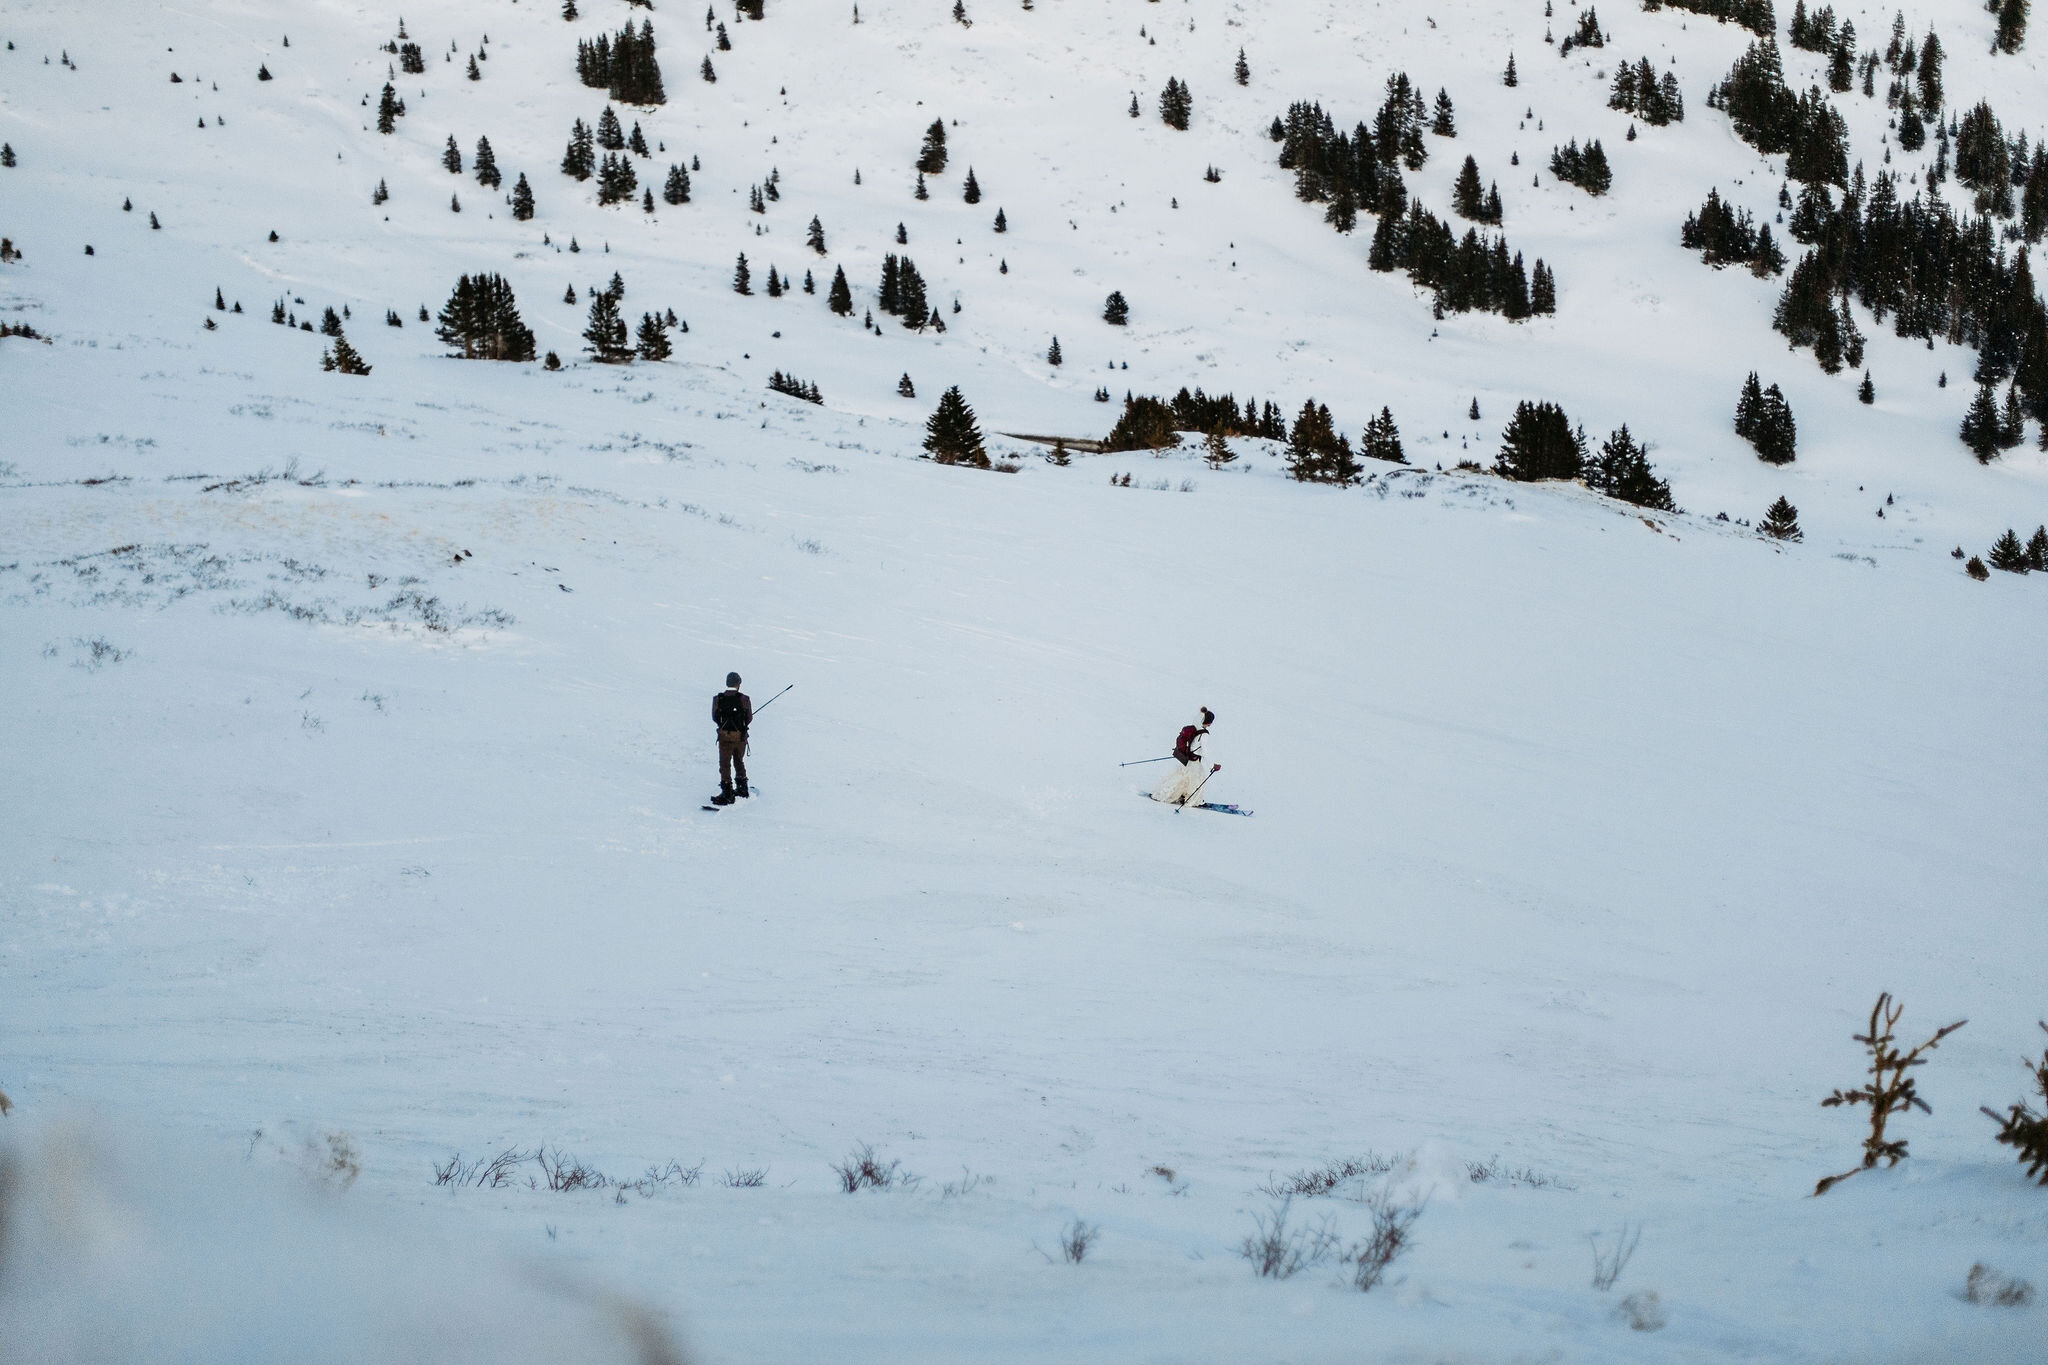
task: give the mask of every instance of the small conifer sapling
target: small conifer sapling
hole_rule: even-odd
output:
[[[1930,1038],[1909,1052],[1898,1051],[1893,1031],[1903,1011],[1887,991],[1878,996],[1865,1034],[1853,1037],[1870,1053],[1869,1079],[1864,1085],[1847,1091],[1838,1089],[1820,1103],[1825,1107],[1867,1106],[1870,1111],[1870,1130],[1863,1143],[1863,1157],[1857,1168],[1819,1180],[1813,1193],[1817,1196],[1860,1171],[1873,1168],[1881,1162],[1893,1167],[1908,1155],[1906,1140],[1889,1138],[1886,1131],[1892,1118],[1917,1108],[1929,1114],[1932,1110],[1918,1095],[1911,1069],[1924,1064],[1926,1054],[1934,1050],[1944,1038],[1964,1026],[1966,1019],[1943,1027]]]

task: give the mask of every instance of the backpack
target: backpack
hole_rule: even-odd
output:
[[[739,694],[732,692],[722,692],[715,696],[713,710],[715,723],[720,731],[740,731],[746,728],[746,715]]]
[[[1184,763],[1194,762],[1196,757],[1192,747],[1200,732],[1199,726],[1189,725],[1181,729],[1174,748],[1173,757]]]

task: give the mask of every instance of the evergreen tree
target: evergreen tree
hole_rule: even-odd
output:
[[[815,214],[808,227],[806,245],[819,256],[827,255],[827,246],[824,230],[820,219]]]
[[[445,169],[453,174],[460,174],[463,170],[463,157],[455,137],[451,134],[447,139],[442,160]]]
[[[935,119],[928,128],[914,168],[921,174],[939,174],[945,170],[948,158],[945,126],[943,119]]]
[[[713,64],[710,57],[706,55],[703,59],[700,68],[700,76],[705,83],[716,83],[717,78]]]
[[[612,106],[607,105],[602,112],[597,125],[596,134],[597,144],[604,149],[614,151],[623,150],[625,146],[625,139],[622,126]]]
[[[2001,426],[1999,410],[1992,383],[1986,382],[1980,386],[1961,426],[1960,433],[1962,441],[1982,463],[1987,463],[1998,454],[2001,448]]]
[[[1753,370],[1746,378],[1739,394],[1734,416],[1734,430],[1739,437],[1753,443],[1759,428],[1763,406],[1763,394],[1758,374]]]
[[[1248,85],[1250,73],[1244,49],[1241,47],[1236,59],[1234,70],[1234,78],[1237,84],[1244,86]]]
[[[1007,220],[1004,212],[999,206],[994,222],[993,230],[998,234],[1007,232]]]
[[[733,280],[733,292],[743,295],[752,295],[750,270],[744,253],[739,253]]]
[[[402,103],[398,99],[392,85],[388,82],[384,85],[380,98],[376,125],[379,133],[388,135],[394,133],[396,120],[404,112]]]
[[[1511,479],[1522,481],[1578,479],[1586,456],[1584,432],[1574,430],[1562,409],[1553,403],[1522,401],[1503,434],[1503,444],[1494,471]]]
[[[1468,219],[1478,220],[1483,218],[1486,206],[1479,171],[1474,156],[1467,155],[1454,183],[1452,194],[1452,205],[1455,212]]]
[[[1311,397],[1305,404],[1294,425],[1286,458],[1289,473],[1299,481],[1325,483],[1348,486],[1359,481],[1363,473],[1347,438],[1337,432],[1328,406],[1317,404]]]
[[[388,201],[390,196],[386,182],[380,178],[379,185],[373,193],[372,199],[373,205],[380,205]]]
[[[929,192],[924,177],[924,173],[920,171],[917,175],[914,187],[914,197],[918,202],[929,201]]]
[[[665,182],[663,198],[665,202],[671,205],[680,205],[690,202],[691,184],[687,170],[680,163],[671,165]]]
[[[1760,534],[1782,541],[1798,542],[1803,540],[1803,533],[1797,523],[1797,510],[1782,494],[1768,508],[1764,517],[1758,524]]]
[[[1162,121],[1176,130],[1185,131],[1189,129],[1192,106],[1192,97],[1188,86],[1176,78],[1170,77],[1160,96],[1159,108]]]
[[[1634,439],[1625,424],[1604,442],[1598,454],[1586,464],[1585,478],[1589,486],[1616,499],[1653,510],[1676,511],[1668,484],[1656,477],[1649,462],[1647,449]]]
[[[16,154],[10,143],[0,143],[0,168],[14,168],[18,165]]]
[[[1363,435],[1360,453],[1367,458],[1398,464],[1407,463],[1397,427],[1388,408],[1383,407],[1381,413],[1369,421]],[[1476,398],[1474,404],[1476,420]]]
[[[577,7],[576,0],[564,0],[561,13],[561,17],[566,21],[574,21],[579,18],[579,12]]]
[[[1053,366],[1059,366],[1063,364],[1063,355],[1056,334],[1052,339],[1046,357],[1047,363]]]
[[[636,120],[627,139],[627,148],[636,155],[645,158],[651,157],[651,152],[639,123]]]
[[[2030,566],[2027,554],[2013,529],[2007,529],[1994,543],[1988,554],[1988,562],[1991,568],[2006,572],[2022,574],[2030,571]]]
[[[471,81],[481,81],[481,71],[475,55],[470,55],[467,67],[466,78]]]
[[[326,306],[323,311],[323,315],[319,330],[321,334],[331,337],[336,337],[342,334],[342,325],[341,318],[331,306]]]
[[[501,187],[502,178],[495,161],[494,154],[487,137],[480,137],[477,147],[474,162],[475,177],[479,183],[493,189]]]
[[[1207,433],[1204,442],[1204,460],[1210,469],[1219,471],[1239,457],[1230,448],[1224,433],[1220,428]],[[1064,442],[1055,447],[1058,453],[1064,453]]]
[[[1450,138],[1456,137],[1456,125],[1453,104],[1445,89],[1440,88],[1435,104],[1434,116],[1430,130],[1434,135]]]
[[[2039,572],[2048,571],[2048,525],[2039,525],[2027,544],[2026,551],[2029,570]]]
[[[1129,305],[1120,291],[1113,291],[1107,298],[1102,319],[1112,325],[1122,326],[1127,324],[1129,315]]]
[[[766,293],[771,298],[780,298],[784,292],[784,286],[775,266],[771,264],[766,286]]]
[[[945,464],[967,464],[986,469],[990,463],[971,408],[966,404],[957,385],[945,390],[935,411],[927,422],[923,447],[935,461]]]
[[[963,201],[970,205],[979,203],[981,198],[981,190],[973,170],[970,165],[963,187]]]
[[[1518,77],[1515,60],[1511,53],[1502,77],[1502,85],[1511,88],[1518,86]]]
[[[916,398],[915,388],[910,376],[906,372],[900,377],[897,389],[898,396],[908,398]]]
[[[440,314],[436,336],[446,345],[459,348],[464,359],[531,361],[535,356],[534,334],[522,322],[510,284],[498,275],[462,276]],[[427,320],[426,308],[421,308],[421,321]]]
[[[1129,117],[1136,119],[1141,116],[1141,112],[1139,102],[1134,92],[1129,103],[1128,112]]]
[[[2016,384],[2008,386],[2000,423],[1999,444],[2002,449],[2012,449],[2022,445],[2025,436],[2024,413]]]
[[[832,313],[841,316],[849,316],[853,310],[850,288],[842,266],[835,269],[835,275],[828,291],[828,307]]]
[[[1828,72],[1829,88],[1836,93],[1846,93],[1852,88],[1856,53],[1856,33],[1853,23],[1844,22],[1831,51]]]
[[[641,359],[651,361],[664,361],[670,358],[672,351],[665,322],[653,313],[644,313],[637,330],[637,353]]]
[[[598,171],[598,204],[606,205],[622,202],[633,197],[639,187],[636,175],[630,157],[614,152],[607,152],[600,163]]]
[[[323,369],[338,372],[345,375],[366,376],[371,373],[371,368],[344,336],[337,332],[334,336],[331,351],[323,354]]]
[[[2002,0],[1998,7],[1996,46],[1998,51],[2009,55],[2017,53],[2024,42],[2030,7],[2029,0]]]
[[[1921,106],[1931,115],[1937,118],[1945,103],[1942,70],[1944,52],[1936,35],[1930,30],[1920,50],[1916,71]]]
[[[1531,312],[1536,315],[1550,315],[1556,312],[1556,289],[1554,275],[1540,258],[1535,262],[1531,292]]]
[[[814,295],[816,291],[815,282],[811,271],[807,267],[802,287],[805,294]]]
[[[1780,465],[1792,462],[1796,457],[1796,424],[1789,404],[1779,387],[1775,383],[1763,390],[1755,418],[1753,433],[1749,438],[1760,459],[1768,463]]]
[[[923,278],[910,258],[904,257],[899,264],[897,292],[898,313],[905,327],[920,331],[929,324],[930,307]]]
[[[571,136],[561,166],[563,173],[579,181],[590,179],[595,172],[596,162],[593,137],[590,129],[578,118],[574,123]]]
[[[619,311],[617,299],[607,291],[592,296],[588,323],[582,335],[593,359],[599,363],[613,364],[627,362],[634,353],[628,343],[627,327]]]
[[[1875,390],[1870,373],[1867,369],[1858,388],[1858,397],[1860,402],[1865,405],[1873,405],[1875,400]]]

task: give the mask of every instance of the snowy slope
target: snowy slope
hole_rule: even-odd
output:
[[[0,1085],[30,1114],[73,1106],[211,1135],[238,1155],[250,1129],[346,1130],[364,1174],[344,1199],[626,1290],[654,1306],[705,1359],[2038,1359],[2041,1309],[1995,1311],[1961,1301],[1975,1261],[2048,1283],[2048,1205],[1988,1136],[2038,1040],[2046,737],[2041,582],[1974,584],[1946,552],[2048,519],[2048,461],[2031,447],[1981,468],[1955,440],[1967,354],[1867,328],[1880,402],[1869,409],[1767,330],[1775,290],[1675,245],[1683,215],[1714,185],[1762,211],[1779,182],[1703,107],[1745,37],[1715,24],[1616,6],[1607,55],[1562,64],[1542,50],[1541,6],[772,4],[693,76],[700,19],[656,14],[671,103],[635,118],[668,152],[702,158],[694,203],[603,211],[555,170],[570,121],[603,107],[569,60],[625,7],[453,2],[406,18],[430,69],[385,139],[367,128],[397,16],[225,5],[136,10],[113,27],[24,3],[6,14],[0,228],[28,254],[0,272],[0,307],[56,343],[0,341]],[[1514,327],[1483,315],[1438,322],[1272,166],[1264,125],[1297,97],[1367,119],[1395,65],[1459,101],[1461,136],[1410,178],[1439,210],[1465,150],[1507,198],[1516,248],[1562,281],[1556,320]],[[1352,434],[1388,404],[1421,467],[1343,492],[1293,485],[1272,449],[1221,473],[1189,453],[975,474],[913,459],[931,401],[958,382],[990,431],[1101,433],[1114,412],[1089,400],[1201,384],[1281,404],[1315,394]],[[1371,1295],[1330,1265],[1281,1284],[1256,1279],[1235,1251],[1275,1174],[1358,1155],[1414,1155],[1395,1185],[1429,1195],[1414,1250]],[[691,326],[666,366],[456,364],[415,319],[462,271],[502,271],[543,347],[576,356],[583,293],[617,270],[629,315],[672,306]],[[1433,471],[1492,453],[1502,417],[1522,397],[1549,397],[1596,432],[1628,420],[1692,514],[1647,520],[1581,491]],[[1856,1078],[1858,1029],[1882,988],[1905,1000],[1910,1041],[1966,1015],[1920,1081],[1935,1113],[1902,1121],[1915,1155],[1900,1168],[1803,1198],[1861,1135],[1816,1102]],[[616,1178],[654,1162],[707,1163],[694,1187],[631,1195],[432,1187],[432,1166],[459,1152],[558,1144]],[[825,310],[821,285],[841,262],[869,307],[881,256],[905,223],[945,335],[877,337]],[[2016,59],[1961,37],[1988,23],[1973,3],[1909,11],[1954,53],[1948,85],[2043,119],[2040,41]],[[1218,711],[1219,793],[1254,819],[1171,814],[1136,798],[1197,703]],[[759,796],[714,815],[707,693],[738,667],[757,701]],[[1688,121],[1623,142],[1601,57],[1677,55]],[[1752,367],[1785,386],[1801,419],[1801,459],[1773,470],[1726,430],[1737,384]],[[1514,183],[1506,157],[1599,135],[1617,164],[1609,200]],[[509,183],[525,170],[542,206],[517,225],[474,181],[439,169],[439,147],[488,134]],[[319,338],[271,326],[280,295],[301,318],[349,303],[368,379],[322,375]],[[858,1142],[924,1176],[917,1190],[842,1195],[830,1167]],[[1610,1294],[1589,1289],[1588,1234],[1643,1228],[1638,1254]],[[909,163],[936,114],[955,120],[952,170],[913,200]],[[1800,505],[1804,545],[1771,546],[1711,514]],[[1359,1181],[1293,1215],[1368,1231]],[[1668,1325],[1634,1333],[1611,1315],[1629,1291],[1657,1290]],[[1195,87],[1186,134],[1150,115],[1170,74]],[[758,293],[768,266],[819,273],[821,297]],[[820,384],[823,408],[764,392],[779,367]],[[1053,1262],[1078,1217],[1103,1230],[1079,1267]],[[1841,101],[1872,161],[1881,119],[1859,96]],[[1472,1182],[1495,1154],[1550,1183]],[[762,218],[746,189],[781,170],[783,199]],[[1131,297],[1121,334],[1097,317],[1110,289]],[[802,248],[814,212],[830,237],[823,263]],[[721,1188],[720,1174],[761,1168],[766,1188]]]

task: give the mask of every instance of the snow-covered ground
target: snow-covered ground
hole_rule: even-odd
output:
[[[36,1142],[64,1112],[270,1164],[344,1133],[361,1175],[329,1200],[404,1239],[519,1257],[646,1302],[702,1360],[2043,1359],[2043,1310],[1971,1305],[1959,1293],[1974,1261],[2048,1285],[2048,1207],[1976,1109],[2017,1099],[2043,1014],[2048,582],[1967,579],[1947,551],[2048,520],[2048,458],[2031,445],[1983,468],[1955,440],[1973,356],[1869,332],[1875,407],[1768,331],[1777,286],[1700,266],[1675,229],[1714,185],[1765,215],[1780,182],[1704,103],[1747,35],[1676,12],[1603,11],[1611,47],[1559,63],[1538,5],[972,4],[968,30],[939,3],[777,0],[696,78],[709,38],[687,7],[655,14],[670,104],[636,118],[668,161],[700,156],[692,205],[602,210],[556,169],[570,121],[603,108],[573,77],[573,45],[645,10],[459,0],[404,17],[429,58],[394,137],[369,127],[398,16],[337,3],[274,10],[214,0],[95,18],[55,2],[10,5],[0,55],[0,227],[27,255],[0,270],[0,313],[54,339],[0,343],[0,1081]],[[1501,183],[1511,243],[1559,272],[1556,320],[1445,319],[1294,198],[1263,129],[1296,98],[1368,120],[1394,68],[1457,100],[1461,130],[1410,183],[1441,212],[1464,152]],[[1292,484],[1261,442],[1223,472],[1188,454],[1092,456],[987,474],[918,462],[919,423],[955,382],[991,431],[1104,432],[1094,387],[1329,402],[1347,432],[1388,403],[1418,465],[1346,491]],[[1647,517],[1579,490],[1436,471],[1491,454],[1522,397],[1646,436],[1687,515]],[[1361,1295],[1334,1262],[1276,1284],[1236,1255],[1277,1177],[1372,1152],[1391,1166],[1289,1211],[1360,1241],[1372,1189],[1428,1203],[1383,1286]],[[1805,1197],[1857,1158],[1861,1119],[1817,1103],[1863,1065],[1853,1041],[1880,989],[1904,1000],[1907,1042],[1968,1016],[1923,1070],[1909,1162]],[[446,360],[416,311],[479,270],[504,272],[562,373]],[[1951,96],[2043,122],[2047,39],[1993,60],[1979,5],[1908,8],[1949,46]],[[674,1159],[702,1175],[619,1191],[435,1187],[435,1163],[548,1144],[621,1181]],[[691,326],[668,365],[584,365],[579,297],[619,271],[628,317],[671,306]],[[1216,710],[1217,792],[1254,818],[1168,812],[1138,799],[1177,728],[1203,703]],[[735,667],[759,704],[752,801],[716,814],[708,696]],[[1677,56],[1689,121],[1624,142],[1602,58]],[[1783,385],[1801,421],[1798,463],[1765,467],[1726,425],[1748,370]],[[884,251],[916,258],[950,331],[861,330]],[[1617,171],[1608,200],[1523,176],[1566,137],[1601,136]],[[303,319],[347,302],[367,379],[320,373],[322,339],[269,324],[276,297]],[[533,223],[438,165],[448,135],[534,185]],[[848,1197],[830,1166],[863,1143],[922,1183]],[[945,116],[955,160],[920,204],[909,167],[925,124]],[[1774,546],[1741,527],[1782,492],[1799,506],[1805,544]],[[1195,126],[1176,134],[1151,112],[1167,75],[1194,85]],[[1611,1291],[1590,1288],[1595,1256],[1631,1228],[1641,1243]],[[1875,163],[1883,103],[1849,95],[1855,155]],[[820,295],[763,296],[767,266],[817,272]],[[819,384],[823,408],[764,392],[774,367]],[[69,1312],[9,1291],[0,1265],[0,1323]],[[1633,1331],[1615,1304],[1654,1290],[1663,1327]],[[844,263],[857,317],[832,318],[822,288]],[[1101,1230],[1079,1266],[1058,1248],[1075,1219]],[[745,193],[774,167],[783,198],[757,217]],[[1098,320],[1109,289],[1133,302],[1127,333]],[[1890,19],[1845,5],[1869,43]],[[757,294],[727,288],[745,250]]]

